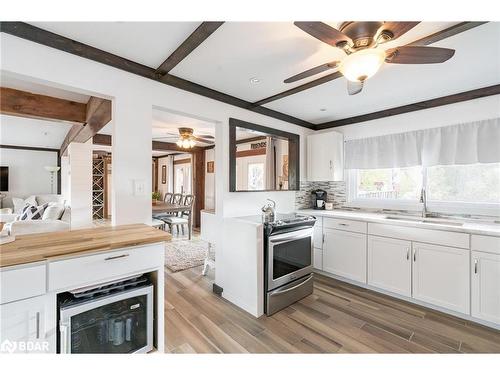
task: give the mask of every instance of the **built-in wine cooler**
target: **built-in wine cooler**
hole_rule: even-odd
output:
[[[58,296],[59,314],[59,328],[58,347],[60,353],[144,353],[153,349],[153,286],[147,277],[143,275],[118,281],[110,284],[104,284],[85,289],[75,290]]]

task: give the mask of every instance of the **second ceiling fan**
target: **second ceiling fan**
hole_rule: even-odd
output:
[[[376,73],[384,62],[396,64],[421,64],[442,63],[454,56],[455,50],[446,48],[419,46],[402,46],[385,50],[376,47],[382,44],[396,39],[416,26],[420,22],[343,22],[338,30],[322,22],[294,22],[295,25],[305,32],[325,43],[343,50],[347,55],[339,61],[332,61],[307,70],[286,79],[283,83],[290,83],[298,81],[331,69],[336,69],[346,77],[348,93],[352,95],[359,93],[362,89],[365,81]]]

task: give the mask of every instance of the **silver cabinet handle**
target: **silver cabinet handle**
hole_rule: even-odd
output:
[[[476,258],[474,261],[474,273],[477,274],[478,272],[478,261]]]
[[[338,223],[339,226],[349,226],[349,224],[343,223]]]
[[[330,166],[330,170],[334,169],[333,168],[333,163],[331,159],[329,162]]]
[[[40,312],[36,312],[36,339],[40,339]]]
[[[322,234],[322,242],[324,245],[325,239],[325,234]]]
[[[104,260],[106,261],[118,259],[127,257],[130,255],[128,254],[123,254],[121,255],[113,256],[105,258]]]
[[[410,248],[409,247],[405,250],[407,250],[406,257],[407,260],[411,259],[410,258]]]
[[[413,255],[413,259],[415,263],[416,261],[416,251],[414,248]]]

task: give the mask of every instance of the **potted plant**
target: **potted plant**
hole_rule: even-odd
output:
[[[157,191],[158,192],[152,192],[152,204],[155,205],[161,200],[161,193]]]

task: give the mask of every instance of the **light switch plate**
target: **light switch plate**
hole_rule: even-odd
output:
[[[134,180],[134,195],[137,196],[142,196],[146,194],[146,185],[145,180]]]

